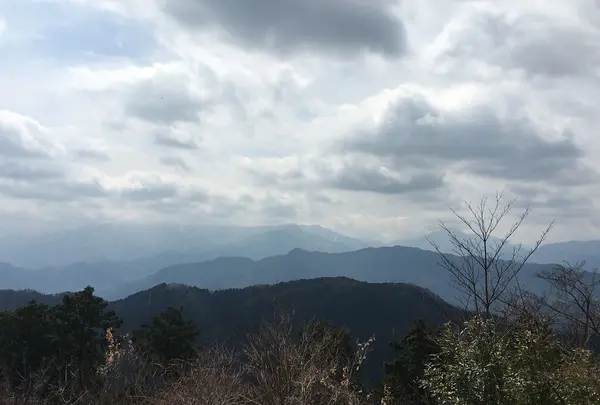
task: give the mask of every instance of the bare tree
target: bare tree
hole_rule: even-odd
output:
[[[299,340],[294,339],[290,315],[284,313],[274,322],[265,322],[258,333],[250,334],[244,351],[247,358],[246,374],[254,389],[251,396],[254,404],[269,405],[298,405],[311,404],[334,405],[364,405],[367,400],[366,396],[353,382],[357,378],[361,364],[367,354],[372,340],[359,344],[356,352],[347,357],[338,350],[339,335],[332,329],[305,326]]]
[[[600,291],[600,278],[596,269],[588,272],[584,270],[585,262],[580,262],[573,265],[567,263],[539,273],[538,277],[548,282],[551,288],[548,296],[539,299],[545,306],[561,318],[561,325],[571,336],[575,345],[586,346],[592,337],[600,335],[600,308],[597,295]]]
[[[499,226],[507,217],[513,208],[516,198],[503,205],[503,193],[497,193],[493,202],[489,203],[484,197],[476,207],[467,201],[465,204],[470,214],[470,219],[450,207],[451,211],[461,223],[469,229],[472,235],[463,237],[440,220],[439,225],[446,233],[453,248],[454,256],[441,251],[438,245],[433,240],[427,239],[441,257],[441,266],[450,273],[453,283],[462,296],[458,298],[466,309],[473,310],[477,313],[483,313],[488,318],[495,303],[501,303],[503,297],[513,283],[518,286],[517,276],[527,261],[542,243],[553,226],[553,222],[542,232],[539,238],[530,249],[523,249],[522,244],[512,245],[508,242],[525,220],[531,211],[528,205],[500,238],[495,236]]]

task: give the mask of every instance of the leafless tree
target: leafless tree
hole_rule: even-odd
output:
[[[447,235],[453,248],[453,255],[441,251],[439,245],[432,240],[428,239],[441,258],[441,266],[449,272],[456,288],[462,294],[459,298],[466,309],[490,316],[492,308],[497,304],[502,303],[502,299],[513,284],[519,285],[517,276],[530,257],[540,246],[553,226],[553,222],[542,232],[539,238],[530,249],[523,249],[522,244],[514,245],[509,243],[511,238],[523,223],[532,210],[527,205],[504,234],[496,237],[498,228],[514,207],[515,199],[503,204],[504,197],[502,193],[497,193],[493,202],[489,202],[487,198],[483,198],[477,206],[465,202],[470,217],[461,214],[451,207],[451,211],[461,223],[469,229],[472,235],[463,237],[440,220],[439,225]]]
[[[548,282],[551,288],[547,296],[539,299],[546,307],[561,318],[561,325],[571,336],[575,345],[586,346],[592,337],[600,335],[600,308],[598,297],[600,290],[600,277],[597,273],[597,269],[589,272],[584,270],[585,262],[580,262],[573,265],[567,263],[539,273],[538,277]]]
[[[249,335],[245,350],[247,358],[247,374],[254,387],[251,397],[255,398],[253,403],[264,405],[298,405],[311,404],[334,405],[362,405],[366,403],[367,397],[351,383],[360,370],[360,366],[366,355],[371,341],[358,345],[358,350],[349,359],[336,350],[338,337],[334,331],[307,327],[298,342],[293,338],[291,319],[287,314],[281,314],[275,322],[265,322],[258,333]]]

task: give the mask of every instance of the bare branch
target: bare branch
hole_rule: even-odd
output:
[[[486,198],[482,198],[479,204],[475,206],[465,201],[466,208],[470,215],[469,219],[451,207],[450,210],[463,226],[470,230],[472,234],[468,237],[462,237],[440,221],[439,226],[448,236],[454,255],[444,253],[434,241],[427,239],[442,259],[439,264],[450,273],[454,287],[465,296],[463,303],[472,306],[476,313],[483,313],[489,317],[491,311],[513,285],[518,285],[517,276],[531,256],[546,238],[553,225],[553,222],[545,229],[532,248],[521,255],[522,245],[513,245],[512,254],[506,255],[510,240],[521,226],[532,210],[527,206],[524,210],[508,228],[507,232],[500,238],[493,236],[500,225],[510,213],[517,199],[513,199],[503,204],[504,194],[496,193],[495,200],[490,204]]]
[[[545,307],[561,317],[567,324],[563,326],[574,334],[573,339],[577,344],[582,346],[587,345],[593,336],[600,336],[600,306],[598,300],[598,295],[600,287],[600,279],[596,270],[589,272],[584,271],[585,262],[580,262],[573,265],[567,263],[539,273],[538,277],[548,282],[551,288],[551,297],[545,301]]]

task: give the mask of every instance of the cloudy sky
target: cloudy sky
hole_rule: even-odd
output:
[[[0,227],[3,232],[31,226],[71,226],[92,221],[154,221],[239,224],[316,223],[349,234],[391,239],[427,232],[448,215],[448,207],[501,191],[534,208],[521,239],[532,239],[552,218],[558,221],[551,240],[599,238],[600,232],[600,113],[600,2],[596,0],[243,0],[0,0]]]

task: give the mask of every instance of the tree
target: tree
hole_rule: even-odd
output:
[[[51,315],[49,306],[32,301],[26,305],[13,311],[0,313],[0,363],[5,377],[13,389],[17,388],[27,393],[32,390],[32,385],[36,383],[36,378],[49,363],[54,354],[55,328],[54,320]]]
[[[476,316],[459,327],[447,324],[439,339],[440,351],[426,368],[422,384],[440,403],[448,405],[556,405],[575,404],[588,405],[597,404],[600,397],[600,371],[596,360],[588,350],[565,347],[551,334],[551,328],[535,319],[522,319],[508,330],[493,319]]]
[[[450,273],[454,285],[463,296],[459,298],[466,309],[489,316],[497,303],[502,303],[502,299],[512,285],[518,283],[517,276],[527,261],[545,239],[554,224],[548,226],[530,249],[524,251],[521,244],[511,246],[509,242],[511,238],[523,223],[532,209],[527,205],[524,210],[499,238],[495,236],[499,226],[508,216],[517,200],[514,199],[503,205],[504,194],[497,193],[493,203],[489,204],[487,198],[483,198],[477,206],[464,202],[471,217],[470,219],[450,207],[451,211],[461,224],[469,229],[472,235],[468,237],[462,237],[440,220],[439,226],[448,236],[454,252],[458,259],[441,251],[438,245],[430,239],[429,241],[441,257],[441,265]]]
[[[300,339],[296,339],[289,313],[279,313],[273,322],[264,322],[258,332],[247,336],[247,342],[244,347],[247,378],[252,388],[253,403],[259,403],[264,405],[297,404],[359,405],[365,404],[366,397],[356,382],[362,362],[365,358],[373,339],[357,344],[357,350],[348,358],[340,353],[345,352],[345,332],[325,323],[305,326]]]
[[[333,357],[338,359],[341,362],[346,362],[354,355],[354,350],[351,343],[351,339],[349,331],[347,329],[339,328],[325,321],[319,321],[306,324],[303,328],[301,334],[301,339],[306,340],[309,345],[319,342],[323,342],[327,345],[323,350],[330,353]]]
[[[405,336],[398,342],[390,343],[397,357],[391,362],[385,363],[385,375],[383,383],[386,394],[400,403],[408,405],[422,405],[433,404],[432,400],[426,390],[420,386],[420,382],[424,375],[426,365],[430,363],[432,356],[439,352],[439,346],[433,339],[434,331],[427,327],[422,319],[419,319]]]
[[[150,323],[142,325],[141,329],[134,332],[133,337],[134,345],[145,355],[162,363],[166,363],[176,360],[185,360],[191,358],[195,352],[195,341],[199,334],[199,331],[192,321],[185,320],[183,316],[183,308],[176,308],[170,307],[158,315],[153,317]]]
[[[573,264],[558,265],[551,269],[538,273],[538,277],[548,282],[551,288],[549,295],[541,299],[542,305],[560,318],[559,322],[570,336],[575,345],[583,347],[588,345],[591,339],[600,337],[600,307],[598,299],[598,294],[600,287],[600,278],[597,269],[589,272],[584,271],[585,262]]]
[[[301,334],[301,340],[300,344],[304,347],[311,347],[311,352],[305,352],[306,357],[314,356],[314,350],[318,350],[320,353],[321,360],[326,361],[330,364],[334,364],[338,366],[334,369],[333,368],[331,378],[340,384],[344,379],[349,377],[348,384],[357,390],[360,388],[360,377],[358,373],[348,374],[348,370],[343,369],[353,362],[355,353],[355,349],[352,344],[349,330],[343,328],[339,328],[325,321],[316,321],[304,325]]]
[[[55,345],[56,349],[55,360],[56,371],[64,375],[70,368],[71,374],[79,378],[81,383],[92,382],[100,365],[104,362],[105,352],[107,348],[106,329],[116,329],[122,324],[122,320],[112,311],[106,311],[108,302],[101,298],[94,295],[94,289],[90,285],[82,291],[65,295],[60,304],[52,308],[53,315],[56,327]]]
[[[35,391],[37,395],[46,396],[48,401],[63,402],[67,392],[77,395],[82,391],[97,387],[97,371],[103,362],[106,346],[105,329],[118,327],[122,321],[111,311],[105,311],[107,301],[93,295],[93,288],[89,287],[82,291],[64,296],[61,303],[53,307],[33,302],[23,307],[0,314],[0,361],[5,375],[12,389],[16,389],[26,396]],[[51,390],[56,395],[50,395]]]

